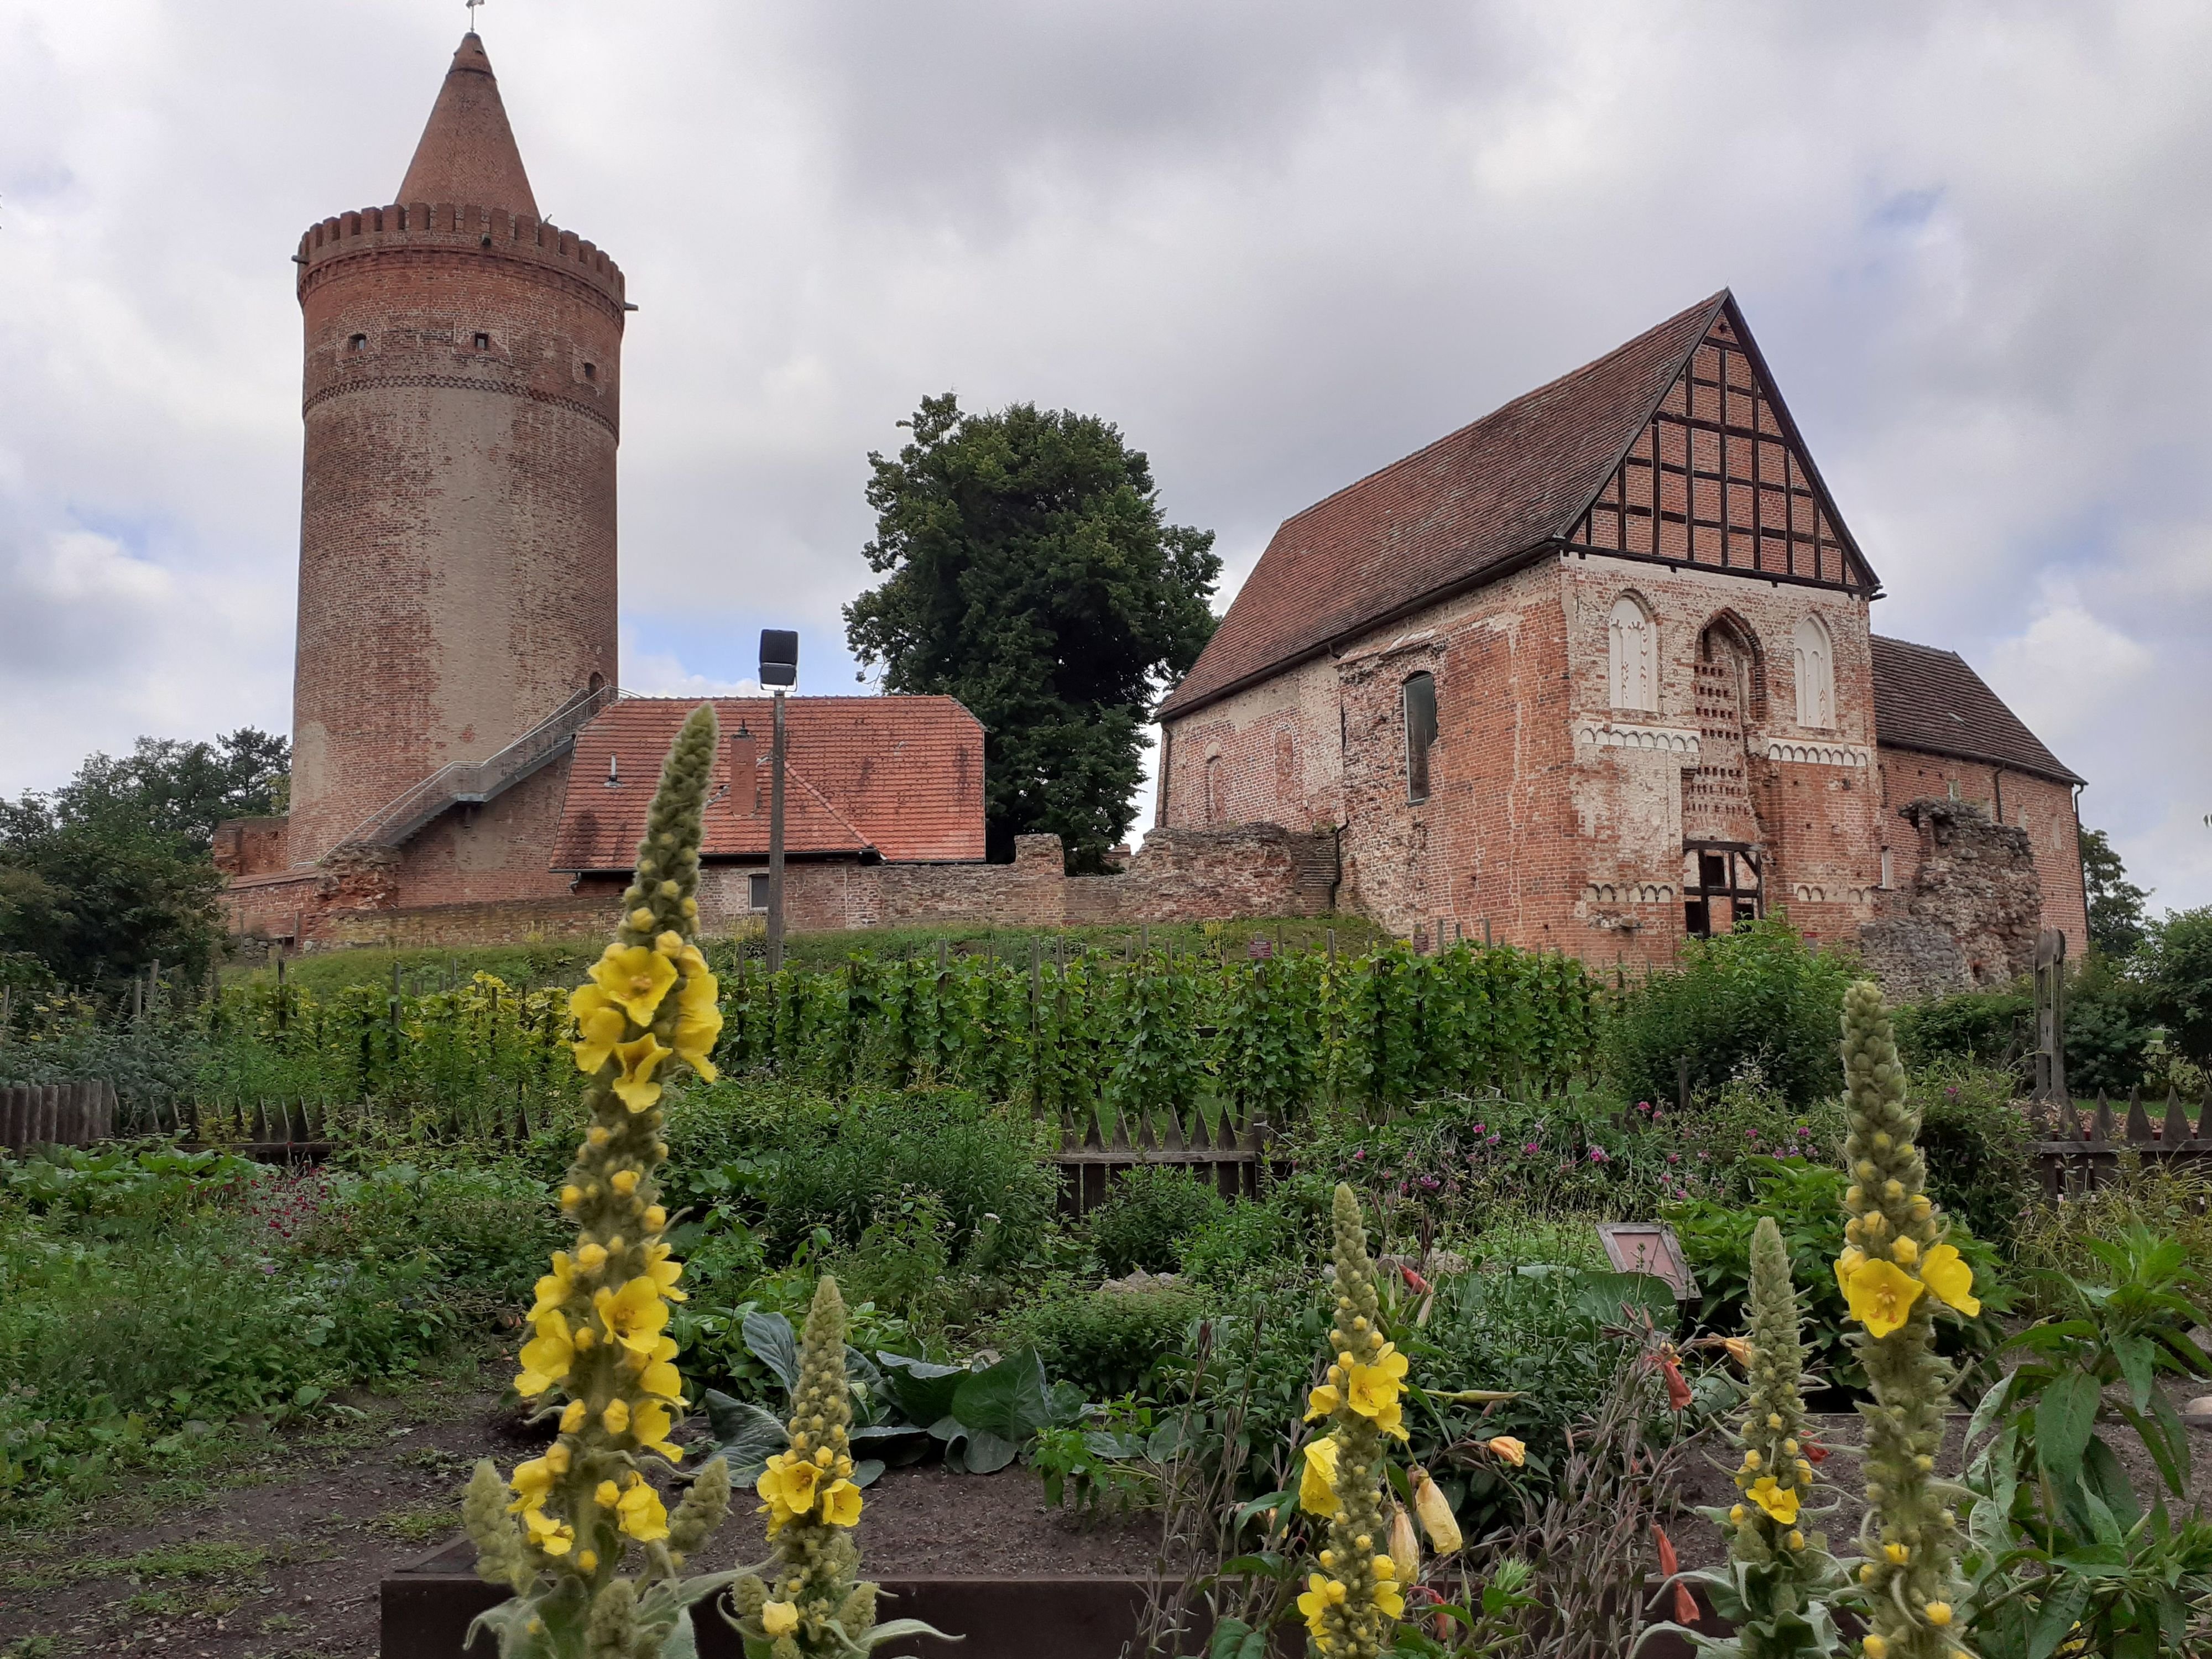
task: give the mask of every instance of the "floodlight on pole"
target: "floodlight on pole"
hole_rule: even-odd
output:
[[[772,975],[782,967],[784,927],[784,861],[786,725],[785,702],[787,690],[797,682],[798,635],[795,630],[763,629],[760,642],[760,683],[774,690],[767,931],[767,968]]]

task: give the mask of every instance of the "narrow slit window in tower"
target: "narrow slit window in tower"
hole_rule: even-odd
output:
[[[349,349],[356,353],[365,352],[368,342],[367,334],[356,332],[351,336],[349,342]]]
[[[584,378],[587,380],[596,380],[596,365],[588,362],[583,365],[583,371]]]
[[[475,333],[473,339],[474,349],[479,351],[489,350],[491,343],[489,332],[479,331]]]
[[[1437,733],[1437,708],[1433,675],[1421,672],[1408,678],[1403,687],[1403,711],[1409,803],[1419,804],[1428,799],[1430,793],[1430,752]]]

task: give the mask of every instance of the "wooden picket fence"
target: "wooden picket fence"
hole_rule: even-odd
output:
[[[2148,1162],[2185,1162],[2212,1166],[2212,1091],[2198,1106],[2194,1126],[2179,1097],[2170,1092],[2162,1114],[2154,1120],[2136,1091],[2131,1091],[2120,1115],[2102,1091],[2091,1109],[2076,1103],[2029,1100],[2024,1107],[2038,1137],[2035,1146],[2045,1196],[2053,1200],[2087,1191],[2110,1178],[2125,1153]]]
[[[1134,1117],[1107,1109],[1060,1116],[1060,1149],[1052,1160],[1061,1179],[1060,1208],[1079,1219],[1104,1200],[1116,1177],[1139,1166],[1164,1165],[1181,1168],[1216,1187],[1225,1199],[1258,1199],[1272,1134],[1266,1125],[1250,1121],[1240,1125],[1226,1105],[1210,1116],[1201,1106],[1180,1113],[1170,1106]]]
[[[46,1146],[83,1147],[113,1137],[118,1101],[112,1085],[104,1080],[82,1080],[54,1084],[20,1084],[0,1085],[0,1147],[20,1153]]]

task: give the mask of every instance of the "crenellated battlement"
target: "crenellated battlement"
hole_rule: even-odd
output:
[[[301,299],[325,274],[356,258],[391,249],[435,249],[489,254],[495,258],[523,260],[582,282],[609,302],[618,318],[625,307],[624,277],[619,266],[592,242],[543,220],[505,210],[447,204],[397,204],[337,214],[311,227],[301,237],[295,258],[299,266],[297,289]]]

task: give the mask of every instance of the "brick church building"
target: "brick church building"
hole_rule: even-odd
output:
[[[2071,773],[1954,653],[1875,635],[1869,620],[1881,583],[1826,489],[1734,299],[1725,292],[1290,518],[1277,532],[1196,665],[1164,703],[1159,823],[1182,828],[1252,822],[1340,828],[1342,900],[1403,935],[1476,933],[1603,962],[1663,963],[1682,939],[1776,910],[1818,939],[1858,943],[1876,967],[1918,991],[2004,979],[2024,969],[2037,927],[2063,928],[2077,955],[2087,938]]]

